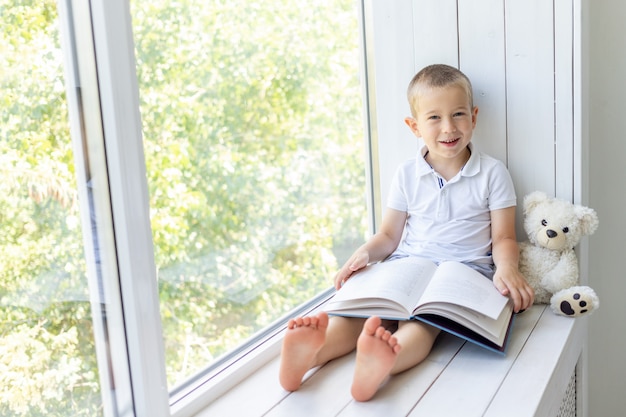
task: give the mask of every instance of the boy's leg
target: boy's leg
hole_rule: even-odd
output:
[[[402,351],[399,355],[390,374],[393,375],[402,372],[411,368],[422,362],[429,354],[436,339],[440,332],[439,329],[419,321],[404,321],[399,323],[399,329],[394,335],[402,347]]]
[[[324,364],[330,360],[344,355],[354,350],[363,324],[364,319],[337,317],[329,318],[326,313],[322,312],[312,316],[299,317],[289,321],[287,330],[283,343],[279,375],[280,383],[286,390],[291,391],[297,390],[301,384],[302,378],[309,369]]]
[[[426,358],[440,330],[419,322],[400,322],[398,329],[393,335],[381,326],[381,320],[377,317],[372,317],[365,323],[357,344],[357,353],[353,383],[351,392],[356,401],[366,401],[372,398],[382,384],[389,375],[399,373],[416,365]]]

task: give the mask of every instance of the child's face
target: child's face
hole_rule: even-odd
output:
[[[466,91],[460,86],[453,85],[440,88],[434,88],[423,91],[419,97],[416,118],[408,118],[404,120],[416,136],[422,138],[429,151],[430,157],[445,158],[445,159],[466,157],[465,150],[471,139],[478,111],[477,107],[472,108]]]

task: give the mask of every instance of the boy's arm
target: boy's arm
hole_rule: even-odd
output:
[[[496,269],[493,280],[494,284],[500,291],[503,295],[507,295],[513,300],[515,312],[529,308],[532,304],[534,300],[534,291],[528,284],[525,278],[519,271],[519,248],[516,240],[515,225],[515,206],[503,209],[491,211],[492,253]]]
[[[353,273],[363,268],[372,262],[380,261],[385,259],[397,248],[403,233],[408,213],[388,208],[384,215],[380,230],[370,238],[367,242],[357,249],[339,271],[334,278],[335,288],[339,289],[347,279],[351,277]]]

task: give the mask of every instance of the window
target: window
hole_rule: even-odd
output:
[[[366,167],[360,68],[358,4],[351,0],[302,3],[167,1],[140,2],[63,0],[57,3],[49,1],[14,4],[1,0],[3,76],[1,155],[2,254],[0,273],[3,326],[0,360],[3,394],[0,404],[2,415],[168,415],[168,392],[183,392],[189,384],[277,321],[330,287],[332,275],[367,234]],[[29,391],[14,387],[24,383],[39,384]],[[63,44],[65,59],[63,66],[59,44]]]
[[[364,238],[367,227],[361,85],[359,78],[359,33],[357,4],[351,0],[300,3],[291,1],[251,2],[244,0],[221,2],[131,1],[150,203],[150,213],[158,278],[168,384],[175,388],[296,307],[328,288],[335,270]]]

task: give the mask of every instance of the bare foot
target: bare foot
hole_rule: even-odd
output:
[[[357,350],[354,377],[351,392],[354,399],[358,401],[367,401],[373,397],[383,382],[389,375],[396,360],[397,355],[401,348],[396,339],[390,332],[381,326],[381,319],[378,317],[370,317],[365,323],[362,331],[357,343]]]
[[[314,316],[299,317],[289,321],[282,348],[279,376],[280,383],[285,390],[294,391],[300,387],[304,374],[315,365],[315,357],[317,353],[323,345],[325,340],[326,330],[328,326],[329,319],[326,313],[322,312]]]

